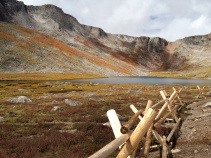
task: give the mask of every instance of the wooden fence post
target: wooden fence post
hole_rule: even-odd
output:
[[[115,138],[117,138],[121,136],[123,134],[120,132],[121,126],[121,124],[115,110],[114,109],[110,109],[112,110],[107,111],[107,115],[112,128],[113,132],[115,136]]]
[[[131,110],[135,113],[139,112],[138,111],[134,105],[132,103],[130,106]],[[139,115],[138,117],[141,121],[143,118],[143,117]]]
[[[144,136],[153,122],[157,114],[158,113],[154,110],[150,108],[143,118],[137,126],[134,131],[131,135],[130,138],[123,147],[121,151],[119,153],[117,157],[118,158],[125,158],[129,155],[136,149],[139,144],[141,140]]]
[[[130,120],[122,126],[120,130],[121,132],[121,133],[125,134],[129,132],[130,129],[133,125],[137,119],[140,114],[142,114],[142,110],[139,110],[138,112],[134,114]]]
[[[90,158],[106,158],[108,156],[117,149],[117,148],[128,140],[130,136],[129,134],[124,134],[122,135],[111,142],[98,151],[94,154],[89,157]]]
[[[163,142],[162,147],[162,158],[167,158],[167,151],[166,140],[166,136],[163,136],[162,141]]]
[[[197,100],[200,96],[201,95],[202,95],[205,88],[205,86],[202,87],[204,88],[200,88],[197,84],[197,88],[199,89],[199,93],[197,97],[196,98]]]
[[[178,127],[181,120],[181,119],[180,117],[177,123],[176,123],[174,127],[169,134],[167,138],[168,143],[169,142],[174,133]]]
[[[168,104],[169,104],[167,101],[162,107],[157,116],[156,115],[156,119],[159,118],[164,111]],[[169,103],[170,102],[173,100],[177,93],[175,90],[170,97],[169,99]]]
[[[175,111],[171,113],[171,114],[174,118],[176,121],[177,122],[178,121],[178,117],[176,115]],[[163,91],[160,91],[160,93],[164,100],[167,99],[166,96]],[[172,109],[171,105],[168,104],[168,107],[171,112],[172,110],[171,107]]]

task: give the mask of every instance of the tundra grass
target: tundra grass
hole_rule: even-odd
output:
[[[0,116],[4,118],[0,121],[0,157],[36,157],[60,157],[64,156],[69,157],[87,157],[101,148],[114,139],[114,136],[110,127],[101,125],[108,121],[106,113],[109,109],[115,109],[117,113],[122,116],[121,121],[127,121],[133,114],[129,107],[132,103],[139,109],[143,109],[144,110],[148,100],[152,100],[155,104],[162,99],[158,91],[165,89],[169,95],[173,92],[172,88],[173,86],[163,85],[133,85],[125,84],[121,85],[107,84],[94,84],[78,83],[56,82],[43,82],[41,83],[0,83]],[[194,101],[194,97],[198,94],[198,89],[194,86],[187,87],[179,86],[174,86],[177,89],[184,88],[183,92],[181,93],[180,97],[184,102],[189,103]],[[33,101],[30,103],[10,103],[4,102],[7,98],[22,96],[22,95],[26,96]],[[81,102],[82,106],[71,106],[65,104],[64,99],[68,99]],[[60,106],[64,111],[54,111],[50,110],[55,106]],[[205,93],[210,91],[210,87],[205,87]],[[116,155],[119,151],[117,150],[111,157]],[[71,132],[75,130],[77,132]]]
[[[179,72],[181,71],[173,72],[169,71],[161,72],[157,71],[151,72],[147,75],[151,76],[166,77],[186,78],[190,78],[203,79],[211,79],[211,66],[206,66],[208,67],[197,68],[191,69],[193,70],[189,69],[188,71],[183,71]]]
[[[98,78],[103,77],[103,76],[96,74],[86,74],[72,73],[68,72],[60,73],[1,73],[0,71],[0,80],[33,80],[57,80],[74,79],[91,78]]]

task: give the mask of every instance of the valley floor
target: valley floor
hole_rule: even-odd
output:
[[[148,100],[152,100],[155,104],[162,99],[159,93],[160,90],[166,90],[168,94],[172,93],[173,86],[165,85],[133,85],[123,84],[119,85],[109,84],[91,84],[79,83],[57,82],[44,82],[40,83],[34,82],[29,83],[0,83],[0,153],[0,157],[36,157],[63,157],[87,157],[95,152],[113,140],[114,138],[111,128],[102,125],[108,121],[106,113],[109,109],[115,109],[117,113],[121,115],[120,120],[125,121],[129,120],[133,113],[129,108],[132,103],[139,109],[145,109]],[[177,89],[184,88],[180,96],[186,106],[198,100],[195,99],[199,92],[196,86],[174,86]],[[21,96],[26,96],[33,102],[23,103],[16,103],[4,102],[10,98],[18,97]],[[211,90],[209,86],[206,86],[203,94],[207,94]],[[200,99],[211,98],[207,95],[202,95]],[[114,157],[118,153],[117,149],[110,157]],[[183,122],[187,116],[181,113]],[[61,109],[53,110],[54,107],[58,107]],[[183,112],[186,110],[184,106]]]

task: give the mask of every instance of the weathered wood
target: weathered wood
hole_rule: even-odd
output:
[[[90,158],[106,158],[108,156],[117,149],[117,148],[128,140],[130,136],[129,134],[124,134],[122,135],[111,142],[98,151],[94,154],[89,157]]]
[[[135,113],[139,112],[138,111],[136,108],[132,103],[130,106],[131,110]],[[141,121],[143,118],[140,114],[138,117]]]
[[[110,109],[112,110],[107,111],[107,115],[112,128],[113,132],[115,136],[115,138],[117,138],[121,136],[123,134],[120,132],[121,126],[121,124],[115,110],[114,109]]]
[[[130,138],[123,147],[121,151],[119,153],[117,157],[118,158],[125,158],[129,155],[136,149],[139,144],[141,140],[144,136],[153,122],[157,114],[158,113],[154,110],[150,108],[143,118],[137,126],[134,131],[131,135]]]
[[[155,108],[161,105],[165,102],[169,102],[169,99],[165,99],[167,100],[163,100],[155,104],[150,108],[155,109],[157,109]]]
[[[124,134],[128,133],[128,132],[138,118],[139,115],[142,114],[142,110],[139,110],[138,112],[133,115],[129,121],[122,126],[120,131],[122,131],[120,132]]]
[[[204,85],[202,89],[197,85],[198,90],[199,88],[199,93],[197,97],[196,98],[197,100],[200,96],[201,95],[202,95],[205,88],[205,87]]]
[[[169,102],[166,102],[162,107],[157,116],[156,119],[160,117],[169,103]],[[177,92],[175,90],[171,95],[169,99],[170,102],[171,102],[172,99],[176,96]]]
[[[164,122],[165,119],[173,112],[174,112],[179,105],[176,105],[171,111],[161,118],[157,118],[154,123],[154,127],[155,127],[159,124],[163,122]]]
[[[147,105],[144,112],[142,113],[145,114],[147,112],[150,107],[152,107],[153,102],[150,100],[148,100]]]
[[[162,137],[156,132],[158,131],[152,130],[152,133],[158,142],[162,145]]]
[[[178,120],[178,116],[177,118],[176,114],[174,110],[171,114],[177,123]],[[160,91],[160,93],[164,100],[167,99],[163,91]],[[169,103],[168,106],[169,111],[172,111],[171,105]]]
[[[162,143],[163,141],[162,148],[162,158],[167,158],[167,153],[166,140],[166,136],[163,136]]]
[[[162,143],[160,135],[156,132],[157,131],[152,130],[152,133],[159,143]],[[137,110],[138,111],[134,105],[133,107],[133,111],[135,114]],[[139,118],[141,120],[144,118]]]
[[[152,134],[153,124],[150,125],[152,126],[150,126],[148,131],[147,132],[145,144],[144,154],[147,156],[148,155],[151,143],[151,138]],[[150,100],[149,99],[145,110],[146,114],[148,110],[148,109],[152,107],[153,102]]]
[[[147,132],[145,145],[144,154],[145,155],[147,156],[149,153],[151,142],[151,138],[152,134],[153,124],[152,124]]]
[[[181,119],[180,117],[174,128],[172,129],[167,138],[168,143],[172,137],[174,133],[178,127],[181,120]]]
[[[179,96],[179,95],[182,90],[182,87],[178,92],[177,97],[177,98],[179,101],[182,106],[183,104],[183,103],[180,97]],[[173,86],[173,90],[176,91],[177,91],[174,87]]]

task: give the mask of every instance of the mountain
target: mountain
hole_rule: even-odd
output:
[[[108,76],[127,75],[145,75],[151,71],[181,71],[202,68],[208,68],[210,71],[211,63],[210,49],[211,43],[211,34],[203,36],[197,36],[189,37],[173,42],[169,42],[164,39],[157,37],[133,37],[125,35],[119,35],[107,33],[100,28],[81,24],[73,16],[66,14],[59,8],[53,5],[33,6],[27,6],[22,2],[14,0],[0,0],[0,41],[1,45],[0,56],[0,72],[60,72],[67,71],[85,73],[95,73]]]

